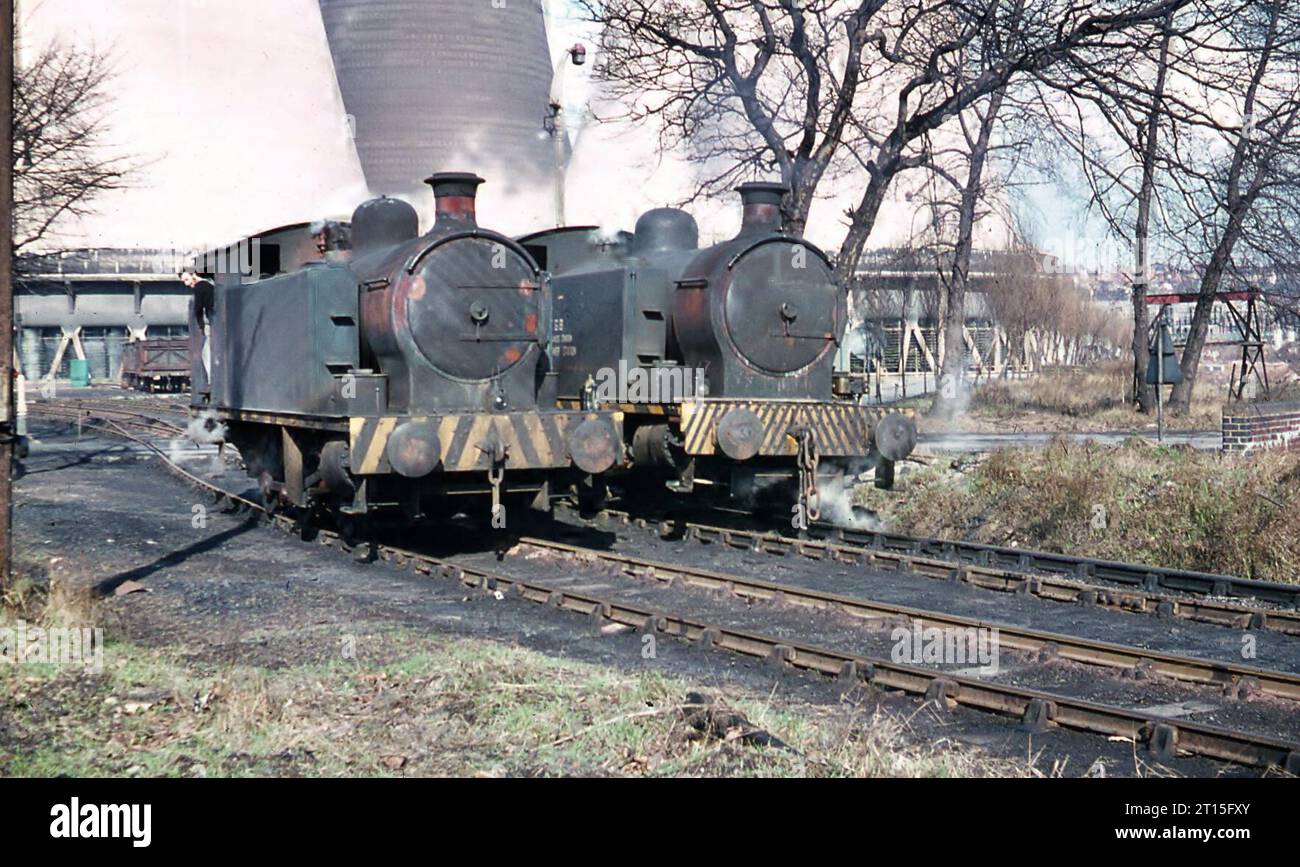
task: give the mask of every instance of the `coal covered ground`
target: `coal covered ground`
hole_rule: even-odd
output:
[[[705,689],[727,682],[830,708],[865,702],[906,720],[910,735],[925,742],[945,739],[979,746],[991,754],[1019,758],[1035,753],[1041,770],[1065,760],[1068,774],[1077,775],[1101,759],[1109,774],[1258,775],[1256,770],[1185,757],[1160,764],[1134,745],[1067,731],[1025,732],[1018,721],[964,709],[921,712],[918,699],[876,689],[849,696],[836,681],[664,638],[654,659],[643,659],[640,635],[596,633],[587,618],[421,576],[385,562],[362,563],[344,553],[274,531],[245,514],[224,512],[137,447],[93,436],[79,440],[64,426],[36,427],[38,439],[16,486],[16,545],[31,555],[71,558],[84,572],[86,582],[106,589],[131,579],[152,591],[105,599],[114,633],[143,647],[183,646],[214,661],[236,660],[272,668],[337,650],[333,643],[318,648],[309,637],[295,649],[259,640],[261,630],[300,623],[305,635],[317,635],[322,624],[338,624],[341,631],[361,622],[492,640],[631,673],[652,667]],[[795,561],[660,539],[642,531],[609,532],[574,525],[568,536],[666,560],[681,559],[725,569],[749,568],[758,577],[807,582],[871,595],[875,598],[1004,620],[1023,609],[1067,626],[1079,623],[1079,609],[931,582],[855,568],[853,576],[837,575],[838,564]],[[654,609],[688,605],[707,616],[866,651],[882,650],[884,633],[777,605],[749,608],[730,600],[679,588],[666,588],[504,544],[501,539],[455,530],[431,536],[427,530],[406,541],[518,573],[573,585],[596,582]],[[1207,722],[1237,721],[1295,733],[1294,708],[1270,699],[1232,701],[1212,691],[1161,681],[1132,681],[1091,668],[1057,663],[1030,669],[1051,671],[1060,690],[1089,694],[1103,683],[1108,696],[1152,705],[1194,700],[1215,706]],[[1167,648],[1198,645],[1187,624],[1146,623],[1151,641],[1168,640]],[[248,490],[250,482],[233,469],[215,481],[230,490]],[[1144,618],[1116,614],[1126,620],[1110,627],[1112,639]],[[1221,636],[1205,646],[1226,653],[1232,639]],[[194,526],[194,506],[204,507],[207,526]],[[1268,666],[1295,668],[1295,646],[1285,666],[1270,656]]]

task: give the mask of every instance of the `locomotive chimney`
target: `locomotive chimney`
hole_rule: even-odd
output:
[[[424,181],[432,188],[435,198],[435,227],[447,224],[461,224],[470,228],[476,227],[476,188],[485,181],[473,173],[453,172],[434,173]]]
[[[741,196],[743,208],[743,214],[740,236],[778,232],[782,230],[783,224],[781,205],[783,198],[789,191],[788,186],[778,182],[751,182],[740,185],[737,189]]]

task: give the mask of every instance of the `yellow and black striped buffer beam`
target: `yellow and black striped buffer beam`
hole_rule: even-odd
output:
[[[440,469],[447,472],[487,470],[491,465],[493,443],[499,443],[506,449],[505,469],[544,469],[566,467],[571,463],[567,442],[567,433],[588,418],[607,418],[621,434],[621,413],[516,412],[496,414],[473,413],[430,416],[352,417],[349,424],[352,472],[362,475],[384,474],[394,472],[386,454],[389,441],[399,426],[408,423],[426,423],[435,430],[441,451]]]
[[[824,401],[745,400],[705,399],[681,403],[681,433],[686,453],[693,455],[712,455],[717,452],[716,433],[718,422],[734,409],[745,409],[759,417],[764,432],[759,454],[766,456],[797,455],[798,446],[791,432],[802,427],[813,431],[819,454],[823,456],[850,456],[865,455],[870,447],[872,431],[872,413],[864,407]]]

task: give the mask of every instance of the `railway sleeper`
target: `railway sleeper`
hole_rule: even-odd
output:
[[[1055,720],[1058,710],[1056,702],[1043,699],[1032,699],[1027,704],[1022,718],[1021,729],[1031,733],[1040,734],[1056,727]]]
[[[942,677],[936,677],[929,683],[925,695],[925,703],[932,703],[938,708],[950,711],[956,709],[959,703],[955,698],[959,692],[961,686],[955,681]]]
[[[795,655],[794,649],[787,645],[777,644],[772,646],[767,657],[767,662],[771,668],[780,669],[786,668],[787,664],[792,663]]]

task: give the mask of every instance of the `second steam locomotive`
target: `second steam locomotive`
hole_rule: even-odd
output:
[[[628,453],[626,485],[698,493],[701,487],[743,507],[766,501],[797,502],[809,519],[816,520],[827,484],[842,492],[846,476],[874,468],[877,486],[892,486],[894,463],[908,456],[917,442],[913,422],[901,414],[886,414],[834,397],[832,386],[835,349],[845,326],[846,300],[825,254],[810,242],[784,232],[780,204],[788,189],[774,182],[741,185],[742,225],[736,238],[700,249],[697,222],[685,211],[664,207],[642,214],[633,232],[609,237],[593,227],[564,228],[526,236],[520,242],[552,276],[555,324],[551,350],[561,400],[574,409],[616,408],[622,412]]]

